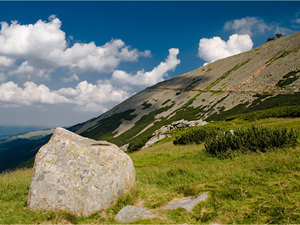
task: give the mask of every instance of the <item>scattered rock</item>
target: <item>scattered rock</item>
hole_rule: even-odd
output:
[[[184,208],[186,211],[191,212],[193,209],[199,202],[204,201],[208,198],[208,194],[207,193],[203,193],[203,194],[195,198],[190,197],[183,199],[182,199],[179,201],[172,201],[166,205],[160,208],[165,209],[171,209]]]
[[[171,125],[166,125],[155,131],[152,135],[153,137],[149,139],[147,143],[141,148],[144,149],[148,148],[153,145],[157,142],[166,138],[166,137],[170,137],[170,135],[165,133],[167,132],[175,129],[192,127],[195,126],[202,126],[208,123],[205,121],[200,120],[194,121],[188,121],[181,119],[183,120],[176,121],[170,124]]]
[[[160,217],[156,214],[155,214],[144,208],[137,207],[129,205],[127,205],[119,211],[119,213],[115,216],[115,220],[116,220],[121,223],[128,223],[133,222],[140,219],[147,219],[158,218]]]
[[[126,145],[122,145],[122,146],[118,148],[123,151],[124,151],[124,152],[128,150],[129,144],[124,144]]]
[[[166,138],[166,137],[170,137],[170,135],[160,134],[156,136],[155,136],[148,140],[146,144],[144,144],[146,145],[141,148],[144,149],[148,148],[153,145],[157,142]]]
[[[120,196],[130,191],[135,185],[135,170],[131,158],[123,152],[115,145],[105,141],[97,141],[83,137],[62,128],[57,128],[47,144],[41,147],[35,158],[34,173],[31,183],[28,199],[28,208],[35,210],[61,210],[81,215],[87,216],[99,210],[107,208],[117,201]]]

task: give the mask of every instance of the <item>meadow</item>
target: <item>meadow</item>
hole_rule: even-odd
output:
[[[273,148],[266,152],[254,152],[238,153],[233,157],[225,158],[215,157],[207,153],[203,144],[173,145],[175,137],[185,131],[176,131],[171,138],[162,141],[150,148],[130,153],[136,169],[136,189],[130,194],[125,196],[109,209],[100,211],[88,217],[82,217],[63,212],[48,212],[32,211],[27,208],[27,197],[33,169],[21,169],[0,174],[0,224],[51,223],[118,223],[113,218],[122,207],[129,204],[147,208],[160,215],[160,219],[137,221],[136,223],[264,223],[286,223],[295,224],[299,223],[300,181],[300,147],[299,143],[294,147]],[[214,122],[206,126],[222,129],[234,129],[256,125],[272,128],[284,128],[300,130],[300,118],[270,118],[253,121],[237,120]],[[169,210],[163,210],[159,208],[174,198],[182,198],[186,196],[196,196],[201,194],[206,191],[209,196],[208,201],[199,203],[190,214],[183,209]]]

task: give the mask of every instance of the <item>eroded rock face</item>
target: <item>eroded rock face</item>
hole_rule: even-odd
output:
[[[57,128],[48,143],[42,147],[37,154],[35,159],[34,172],[31,183],[28,200],[28,206],[30,209],[47,210],[61,210],[85,216],[89,215],[99,210],[107,208],[113,204],[122,195],[130,191],[135,185],[135,170],[131,158],[119,149],[116,145],[103,141],[96,141],[86,138],[80,136],[62,128]]]

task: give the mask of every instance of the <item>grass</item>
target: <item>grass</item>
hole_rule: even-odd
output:
[[[101,211],[88,217],[80,217],[63,212],[36,212],[28,210],[26,206],[28,192],[32,171],[32,169],[18,170],[0,175],[0,223],[6,224],[23,223],[116,223],[113,218],[122,207],[128,204],[137,204],[144,201],[143,206],[152,210],[166,218],[161,219],[138,221],[137,223],[264,223],[299,223],[300,159],[300,146],[293,148],[283,148],[264,153],[257,153],[239,154],[235,157],[230,159],[221,159],[210,156],[204,150],[203,145],[194,145],[176,146],[170,141],[130,154],[135,166],[137,183],[135,191],[129,195],[125,196],[114,206],[106,210]],[[283,127],[300,129],[300,119],[284,119],[267,119],[250,122],[237,120],[216,122],[209,125],[213,127],[228,128],[263,124],[268,127]],[[166,211],[158,208],[175,197],[194,196],[205,192],[209,192],[209,199],[196,206],[191,214],[182,209]]]

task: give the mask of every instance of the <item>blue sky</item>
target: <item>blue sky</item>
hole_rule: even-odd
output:
[[[0,19],[1,23],[0,44],[0,124],[58,126],[72,125],[99,115],[133,94],[160,81],[195,69],[213,61],[254,48],[262,44],[277,32],[288,35],[300,30],[300,2],[58,2],[54,2],[0,2]]]

